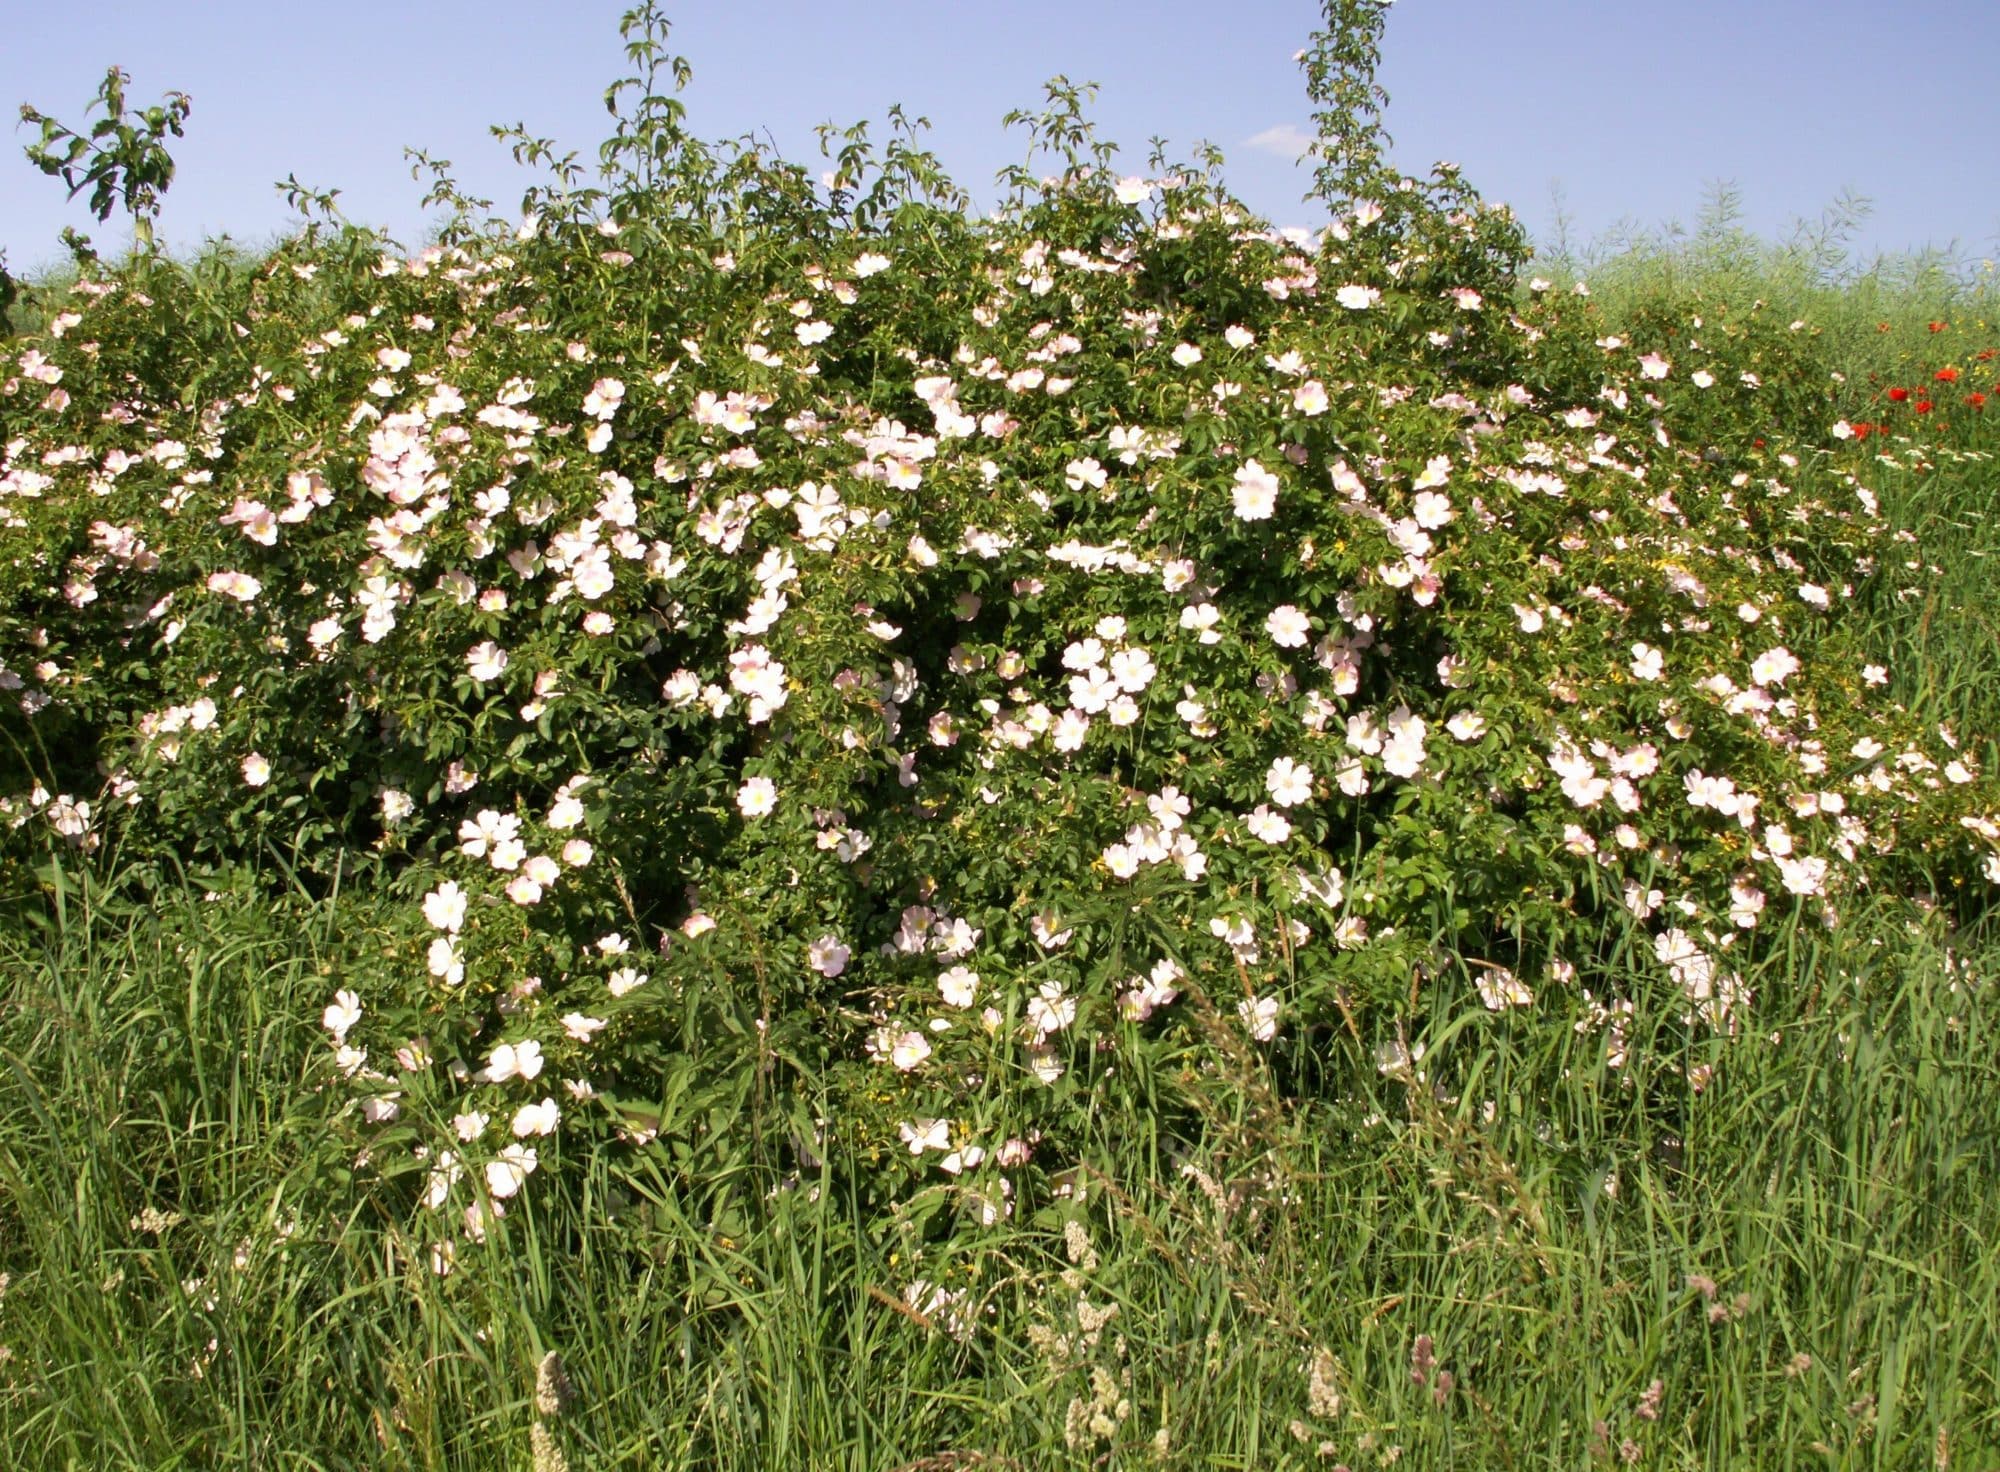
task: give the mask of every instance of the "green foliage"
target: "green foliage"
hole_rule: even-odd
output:
[[[163,142],[167,136],[182,137],[192,101],[185,93],[169,92],[160,103],[128,114],[124,89],[130,78],[120,67],[110,67],[92,105],[104,114],[86,133],[76,132],[24,102],[21,108],[21,121],[40,127],[40,138],[24,148],[28,159],[45,174],[63,179],[71,198],[89,189],[89,207],[101,223],[120,202],[133,219],[136,248],[143,253],[152,250],[154,218],[159,211],[159,198],[173,181],[175,165]]]
[[[1332,209],[1381,196],[1386,171],[1382,153],[1389,141],[1380,123],[1389,96],[1376,80],[1382,37],[1392,0],[1327,0],[1323,7],[1324,23],[1298,57],[1306,76],[1307,94],[1315,106],[1316,141],[1310,155],[1318,161],[1313,194]]]

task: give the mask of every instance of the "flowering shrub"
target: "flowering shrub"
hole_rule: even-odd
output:
[[[684,1107],[690,1079],[718,1080],[806,1160],[870,1161],[890,1197],[947,1176],[957,1211],[989,1223],[1061,1185],[1088,1115],[1118,1109],[1198,1131],[1203,1074],[1245,1050],[1271,1050],[1300,1089],[1332,1051],[1407,1073],[1413,993],[1448,987],[1466,1014],[1599,1030],[1615,1069],[1632,1011],[1671,1016],[1703,1058],[1755,1020],[1760,941],[1777,915],[1831,926],[1861,891],[1954,896],[2000,878],[2000,816],[1968,733],[1923,726],[1893,704],[1850,606],[1871,579],[1881,529],[1865,456],[1830,437],[1823,371],[1782,327],[1655,314],[1608,334],[1582,297],[1517,284],[1522,234],[1448,167],[1414,182],[1364,152],[1323,173],[1332,223],[1316,232],[1267,228],[1204,170],[1168,161],[1119,177],[1065,88],[1028,125],[1055,161],[991,220],[973,219],[913,140],[849,145],[825,188],[792,164],[697,144],[648,85],[608,146],[605,189],[557,165],[516,229],[461,218],[415,255],[353,230],[280,245],[226,319],[207,318],[171,267],[147,258],[79,281],[42,336],[11,348],[0,393],[1,608],[13,858],[53,845],[228,864],[278,850],[328,886],[368,852],[395,899],[393,986],[331,993],[323,1026],[374,1170],[411,1181],[444,1268],[582,1132],[689,1171],[726,1121]],[[1654,985],[1640,996],[1593,996],[1578,979],[1610,935],[1637,926]],[[1359,62],[1322,48],[1307,63],[1322,103]]]

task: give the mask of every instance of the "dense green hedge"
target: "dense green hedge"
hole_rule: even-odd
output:
[[[1068,89],[1028,122],[1055,170],[979,220],[904,135],[877,160],[853,140],[828,190],[797,167],[692,141],[672,100],[639,89],[593,189],[560,163],[518,228],[459,215],[439,245],[409,255],[357,230],[308,230],[235,285],[145,257],[79,278],[0,383],[0,610],[10,882],[27,886],[52,844],[151,866],[283,865],[321,891],[364,870],[390,899],[383,967],[329,990],[327,1072],[344,1080],[370,1167],[424,1199],[437,1243],[473,1237],[574,1132],[695,1160],[690,1135],[655,1134],[691,1079],[721,1087],[805,1161],[832,1146],[877,1167],[885,1200],[945,1170],[972,1222],[1060,1187],[1081,1122],[1126,1114],[1175,1140],[1204,1128],[1203,1078],[1270,1048],[1282,1091],[1338,1090],[1341,1067],[1413,1070],[1415,994],[1450,988],[1473,1026],[1595,1027],[1621,1067],[1631,1009],[1676,1030],[1678,1087],[1697,1086],[1755,1011],[1766,935],[1826,924],[1865,891],[1980,904],[2000,841],[1970,733],[1923,726],[1889,701],[1853,606],[1882,548],[1864,461],[1833,433],[1825,365],[1785,323],[1644,310],[1613,334],[1582,296],[1522,286],[1523,235],[1452,171],[1403,180],[1366,149],[1326,160],[1327,229],[1273,232],[1195,166],[1114,175]],[[1324,38],[1307,63],[1335,119],[1372,61]],[[1598,996],[1579,984],[1615,955],[1650,979],[1631,996]]]

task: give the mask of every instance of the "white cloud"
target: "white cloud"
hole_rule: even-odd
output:
[[[1244,146],[1260,150],[1291,160],[1301,157],[1312,146],[1313,138],[1294,124],[1283,123],[1262,131],[1246,140]]]

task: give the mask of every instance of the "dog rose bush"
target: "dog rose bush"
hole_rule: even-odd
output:
[[[1121,175],[1061,87],[1029,125],[1053,162],[990,218],[975,217],[907,136],[876,157],[851,135],[829,187],[756,151],[697,144],[656,95],[622,112],[600,189],[560,162],[517,225],[460,217],[414,254],[360,231],[308,231],[277,247],[217,319],[167,262],[89,271],[8,354],[0,389],[0,631],[11,857],[17,881],[51,848],[218,867],[283,857],[322,888],[364,865],[385,905],[383,964],[328,994],[325,1063],[375,1175],[402,1183],[444,1266],[581,1141],[697,1171],[700,1141],[739,1126],[682,1106],[696,1078],[778,1126],[796,1163],[865,1162],[891,1199],[951,1177],[954,1211],[989,1222],[1060,1187],[1091,1115],[1144,1116],[1176,1138],[1201,1130],[1203,1081],[1248,1049],[1289,1089],[1412,1065],[1417,995],[1444,990],[1475,1026],[1596,1031],[1615,1070],[1634,1016],[1677,1029],[1676,1071],[1757,1024],[1760,942],[1781,915],[1831,927],[1864,894],[1974,905],[2000,871],[2000,823],[1978,733],[1922,726],[1897,705],[1859,618],[1886,537],[1864,458],[1838,440],[1811,345],[1781,325],[1656,314],[1614,335],[1585,298],[1522,280],[1524,237],[1447,165],[1422,182],[1325,145],[1323,229],[1277,231],[1232,200],[1213,169],[1168,163]],[[1317,101],[1351,110],[1354,61],[1323,38],[1306,62]],[[1615,937],[1653,980],[1629,997],[1585,987]]]

